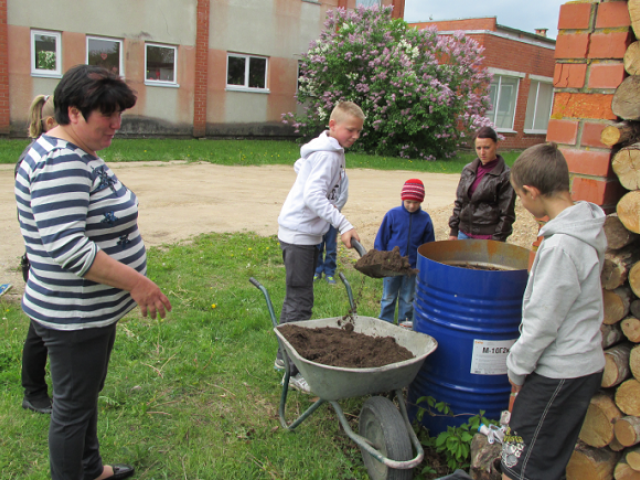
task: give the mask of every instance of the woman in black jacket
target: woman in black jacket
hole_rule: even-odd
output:
[[[497,154],[497,134],[491,127],[482,127],[476,134],[474,143],[478,158],[466,165],[463,169],[458,187],[453,213],[449,220],[450,233],[449,240],[464,239],[489,239],[501,241],[505,241],[512,232],[512,226],[515,220],[515,201],[516,195],[510,183],[510,170],[505,163],[503,158]]]

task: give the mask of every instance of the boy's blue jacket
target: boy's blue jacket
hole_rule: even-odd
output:
[[[392,209],[386,213],[383,220],[376,237],[374,248],[380,251],[389,251],[398,245],[401,256],[408,256],[412,268],[416,268],[417,258],[417,248],[425,243],[435,241],[435,237],[433,225],[430,217],[428,213],[420,209],[413,213],[408,213],[403,204],[398,207]]]

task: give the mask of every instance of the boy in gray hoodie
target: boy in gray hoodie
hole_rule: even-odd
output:
[[[503,479],[538,479],[551,480],[565,478],[565,470],[574,449],[591,398],[599,389],[605,362],[601,344],[600,326],[603,319],[603,304],[600,278],[607,244],[603,228],[605,215],[601,208],[588,202],[573,202],[569,190],[569,176],[566,160],[553,142],[528,148],[517,160],[511,170],[511,182],[524,207],[537,218],[548,216],[550,220],[538,231],[543,240],[536,254],[524,295],[520,337],[512,347],[507,358],[508,375],[516,397],[509,426],[503,441],[502,460]]]
[[[335,107],[330,116],[329,129],[301,148],[301,157],[294,166],[297,176],[296,180],[284,203],[278,219],[278,237],[283,254],[286,273],[286,291],[280,318],[280,324],[311,319],[314,298],[313,293],[313,279],[318,258],[317,246],[331,225],[337,229],[345,246],[351,249],[351,239],[360,240],[353,226],[334,205],[338,197],[345,167],[344,150],[352,146],[359,137],[363,127],[364,115],[359,106],[352,102],[342,102]],[[309,394],[309,386],[291,361],[289,386]],[[278,369],[284,369],[283,353],[279,351],[274,365]]]

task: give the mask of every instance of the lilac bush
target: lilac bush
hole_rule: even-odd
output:
[[[462,33],[438,36],[435,28],[423,30],[412,29],[403,20],[391,18],[392,7],[359,8],[350,11],[340,8],[329,11],[320,39],[312,43],[301,64],[297,99],[306,112],[302,117],[290,112],[282,115],[283,121],[291,126],[305,138],[310,138],[327,126],[331,109],[341,101],[353,101],[361,106],[367,118],[362,136],[354,148],[371,153],[429,160],[452,157],[471,131],[492,123],[482,115],[490,104],[488,89],[491,77],[482,66],[482,46]]]

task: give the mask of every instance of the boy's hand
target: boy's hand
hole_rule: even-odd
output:
[[[458,240],[457,236],[449,236],[448,239],[449,241],[454,240]]]
[[[348,248],[352,248],[351,239],[351,238],[355,238],[358,242],[360,242],[360,238],[355,229],[351,229],[341,235],[341,240],[346,247]]]

